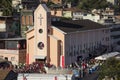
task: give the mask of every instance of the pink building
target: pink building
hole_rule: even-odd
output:
[[[36,10],[35,9],[34,18],[34,27],[28,30],[26,34],[27,40],[27,63],[31,63],[37,61],[41,61],[53,64],[54,65],[57,67],[59,66],[64,67],[73,63],[80,57],[81,57],[84,59],[85,59],[92,56],[98,55],[110,49],[111,43],[110,33],[110,29],[107,27],[91,21],[89,20],[73,20],[75,21],[69,20],[62,20],[54,19],[54,21],[51,21],[51,13],[49,9],[47,8],[45,4],[40,4]]]

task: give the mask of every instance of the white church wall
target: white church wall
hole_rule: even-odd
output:
[[[96,29],[97,30],[89,30],[77,32],[71,33],[66,34],[65,37],[65,46],[66,62],[64,63],[69,64],[76,61],[77,60],[77,56],[83,56],[83,58],[85,58],[89,56],[89,52],[91,54],[93,54],[92,51],[94,51],[97,47],[98,49],[100,44],[107,45],[109,46],[110,45],[110,41],[102,40],[105,39],[107,38],[105,37],[110,37],[109,29]],[[103,32],[103,30],[105,31],[108,30],[107,33]]]

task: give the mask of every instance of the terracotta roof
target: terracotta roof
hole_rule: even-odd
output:
[[[60,21],[53,21],[52,24],[54,26],[65,32],[69,33],[70,32],[82,31],[87,30],[97,29],[102,28],[108,28],[105,26],[89,20],[62,20]]]

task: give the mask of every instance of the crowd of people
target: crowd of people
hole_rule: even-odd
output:
[[[49,68],[53,66],[47,63],[34,62],[34,63],[27,65],[19,65],[18,67],[14,68],[14,71],[18,73],[46,73],[45,67],[48,67]]]

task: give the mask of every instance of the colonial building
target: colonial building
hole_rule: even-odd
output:
[[[26,34],[27,40],[27,62],[28,64],[36,61],[42,61],[50,63],[58,67],[59,66],[64,67],[67,65],[71,65],[69,64],[74,63],[80,56],[82,59],[86,59],[91,57],[97,55],[101,54],[109,50],[111,45],[110,31],[109,27],[104,26],[100,24],[93,22],[89,20],[73,20],[75,21],[70,20],[56,19],[54,17],[54,21],[51,21],[51,15],[50,11],[46,6],[45,4],[40,4],[36,10],[35,9],[34,18],[34,27],[29,29]]]

